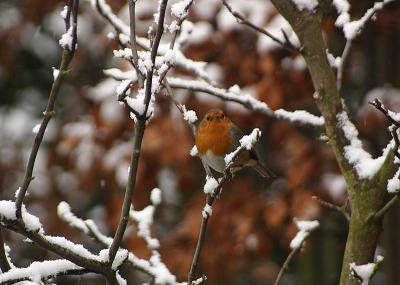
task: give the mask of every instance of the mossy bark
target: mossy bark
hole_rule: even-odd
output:
[[[342,266],[340,285],[355,285],[360,283],[350,275],[349,263],[363,264],[373,262],[375,252],[381,228],[382,220],[370,219],[383,205],[386,198],[386,187],[387,179],[394,175],[393,153],[389,154],[380,171],[371,179],[360,179],[353,166],[349,164],[344,155],[344,147],[350,144],[339,124],[337,115],[342,112],[346,112],[343,108],[342,99],[337,88],[335,75],[328,61],[326,53],[327,48],[323,39],[321,22],[324,11],[331,1],[320,1],[316,11],[298,11],[296,7],[291,0],[271,0],[281,14],[289,22],[296,33],[302,46],[302,54],[307,64],[317,96],[315,101],[325,120],[325,130],[329,139],[329,143],[335,154],[342,173],[346,180],[351,208],[351,216],[347,241]]]

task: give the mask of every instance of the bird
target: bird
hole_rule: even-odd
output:
[[[200,123],[195,138],[195,144],[199,155],[203,162],[211,168],[220,173],[224,173],[226,166],[224,158],[226,155],[236,150],[240,145],[239,141],[243,136],[244,134],[241,129],[228,118],[221,109],[212,109],[206,113],[206,114]],[[259,146],[257,143],[251,150],[243,149],[235,159],[232,166],[233,172],[235,172],[245,167],[251,167],[257,171],[263,178],[273,178],[277,176],[274,173],[260,162],[260,158],[258,150]]]

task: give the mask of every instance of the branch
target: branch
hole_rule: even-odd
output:
[[[367,221],[370,221],[371,219],[375,222],[376,222],[382,219],[387,212],[395,205],[400,198],[400,194],[396,194],[392,199],[387,202],[382,208],[373,215],[370,217],[368,217]]]
[[[147,118],[146,116],[152,93],[151,86],[152,88],[152,80],[155,60],[163,31],[165,13],[168,0],[163,0],[160,4],[159,18],[156,37],[151,51],[151,57],[152,65],[151,69],[147,72],[146,77],[145,94],[144,103],[145,107],[142,115],[137,117],[138,121],[133,144],[133,149],[131,162],[128,177],[128,181],[125,193],[119,224],[109,251],[109,263],[112,264],[122,240],[127,225],[129,213],[131,206],[133,193],[136,182],[136,177],[141,148],[142,141],[146,125]]]
[[[182,52],[177,50],[176,53],[176,57],[175,66],[180,68],[192,74],[201,78],[210,84],[214,86],[216,85],[212,78],[210,78],[208,73],[204,68],[207,63],[203,62],[194,61],[185,57],[185,56]],[[106,4],[105,0],[95,0],[94,6],[99,13],[109,24],[113,26],[117,33],[122,34],[129,35],[129,27],[116,16],[112,11],[110,6]],[[147,51],[151,50],[151,43],[148,39],[137,37],[136,40],[137,45]],[[157,53],[160,55],[164,55],[168,48],[169,47],[165,45],[161,45],[161,46]],[[120,41],[123,47],[128,47],[125,45]]]
[[[264,102],[258,100],[249,94],[242,94],[238,86],[235,85],[228,89],[218,88],[208,83],[197,80],[186,79],[175,77],[168,77],[169,86],[175,89],[181,89],[198,92],[202,92],[219,98],[223,100],[237,103],[249,110],[272,117],[303,125],[308,125],[318,127],[324,126],[324,119],[321,117],[310,113],[304,110],[288,111],[284,109],[273,110]],[[110,70],[105,70],[105,73],[116,80],[126,80],[131,77],[128,72],[120,72],[118,75]]]
[[[274,285],[278,285],[283,275],[283,274],[287,269],[289,265],[289,264],[296,254],[299,252],[307,238],[309,237],[310,233],[320,226],[318,221],[300,221],[295,219],[296,226],[298,227],[299,231],[296,235],[292,240],[289,246],[293,249],[290,253],[282,266],[274,283]]]
[[[329,209],[331,209],[337,211],[343,215],[347,221],[350,221],[350,216],[348,212],[346,210],[346,205],[340,206],[338,206],[332,203],[326,201],[317,196],[312,196],[312,200],[313,199],[317,201],[323,206]]]
[[[387,109],[379,99],[375,98],[375,100],[373,101],[367,102],[370,104],[380,111],[386,116],[388,120],[394,127],[390,130],[391,134],[392,137],[395,143],[395,145],[393,148],[395,156],[400,159],[400,154],[399,150],[400,144],[400,140],[397,131],[400,127],[400,122],[399,122],[394,118],[393,117],[393,112]]]
[[[40,127],[36,135],[26,168],[23,182],[18,192],[16,199],[16,210],[17,218],[21,218],[21,207],[30,183],[34,178],[32,175],[36,159],[36,157],[43,139],[47,126],[52,117],[55,113],[54,109],[55,101],[60,89],[64,77],[68,72],[68,67],[74,55],[76,47],[77,37],[77,19],[79,0],[74,0],[72,1],[68,1],[67,15],[71,14],[71,10],[73,15],[72,32],[72,45],[64,46],[59,72],[54,81],[51,89],[46,109],[44,112],[44,117],[40,125]]]
[[[230,168],[227,168],[224,172],[223,177],[219,181],[217,186],[213,193],[207,195],[206,202],[203,212],[203,217],[202,220],[200,230],[196,247],[192,262],[188,276],[188,285],[192,285],[195,278],[196,271],[199,261],[202,250],[204,245],[208,222],[210,215],[209,213],[204,214],[206,207],[210,207],[211,208],[215,199],[220,193],[223,185],[231,176],[230,172]]]
[[[137,48],[135,22],[136,22],[135,11],[136,1],[138,0],[128,0],[129,6],[130,27],[130,41],[134,66],[135,69],[137,74],[139,89],[143,88],[144,84],[144,77],[142,73],[140,71],[138,65],[138,55]]]
[[[300,250],[300,248],[294,248],[289,254],[284,263],[280,269],[280,270],[274,283],[274,285],[278,285],[285,271],[287,270],[290,263],[294,257]]]
[[[223,4],[236,19],[237,19],[238,23],[242,24],[249,27],[254,30],[267,36],[287,50],[292,52],[301,53],[301,48],[299,48],[293,45],[289,40],[286,33],[282,30],[283,36],[284,34],[285,41],[283,41],[276,37],[266,30],[254,24],[247,20],[244,16],[237,12],[233,10],[231,6],[228,4],[227,0],[222,0]]]
[[[345,47],[342,54],[340,63],[337,70],[337,89],[340,91],[342,87],[343,79],[343,71],[349,55],[352,45],[352,40],[348,40],[346,43]]]
[[[338,67],[337,76],[337,89],[341,91],[343,74],[343,70],[348,58],[352,44],[355,38],[362,32],[365,27],[366,23],[374,17],[377,11],[383,8],[387,4],[395,0],[386,0],[381,2],[376,2],[373,7],[367,10],[367,11],[360,19],[349,22],[346,22],[343,26],[343,31],[345,35],[347,41],[341,57],[341,62]]]
[[[42,226],[38,218],[32,215],[26,211],[25,207],[22,208],[22,215],[20,219],[17,218],[15,214],[9,214],[11,213],[15,213],[16,205],[14,202],[8,201],[0,201],[0,218],[3,226],[28,238],[39,246],[52,252],[74,263],[80,267],[85,268],[96,273],[105,274],[109,269],[105,268],[105,264],[98,256],[93,254],[81,245],[72,242],[62,237],[57,237],[46,235]]]
[[[46,279],[63,275],[79,275],[91,272],[86,269],[80,267],[66,260],[50,260],[52,261],[34,262],[29,266],[25,268],[15,268],[11,270],[0,275],[0,284],[14,284],[21,281],[28,280]]]
[[[207,176],[207,180],[204,187],[204,191],[207,195],[206,202],[202,214],[202,220],[198,239],[190,270],[188,276],[188,285],[192,285],[194,280],[201,253],[205,242],[205,237],[207,229],[208,221],[212,213],[212,206],[214,202],[216,197],[219,197],[223,186],[225,182],[233,178],[234,168],[234,163],[240,154],[248,146],[241,144],[237,149],[230,153],[225,156],[225,162],[226,164],[223,175],[217,182],[213,177]],[[260,137],[260,133],[258,130],[255,137],[255,142],[253,142],[253,146],[258,141]]]

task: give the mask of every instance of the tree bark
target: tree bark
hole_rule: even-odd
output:
[[[298,11],[291,0],[271,0],[280,13],[291,25],[300,40],[302,53],[307,64],[316,93],[315,101],[325,120],[325,130],[329,139],[329,143],[335,154],[342,173],[346,180],[352,212],[349,227],[349,231],[342,266],[340,285],[358,285],[359,281],[351,277],[349,263],[363,264],[373,262],[376,247],[381,229],[382,221],[370,219],[384,204],[386,197],[386,187],[387,179],[393,176],[395,168],[393,162],[394,157],[391,151],[381,169],[373,179],[360,179],[353,166],[349,164],[344,155],[344,147],[349,144],[340,126],[337,116],[340,112],[345,112],[341,97],[337,88],[335,75],[332,68],[329,64],[326,53],[327,48],[323,39],[321,23],[323,14],[331,1],[321,1],[315,11]]]

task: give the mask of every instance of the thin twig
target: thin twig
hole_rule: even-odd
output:
[[[68,9],[73,16],[73,27],[72,34],[73,40],[72,49],[70,50],[66,47],[64,48],[58,74],[53,83],[50,93],[47,105],[42,122],[34,141],[26,168],[23,182],[16,198],[16,214],[19,219],[21,218],[21,207],[30,183],[34,178],[32,175],[37,155],[45,133],[48,124],[55,113],[54,109],[55,101],[60,89],[64,77],[68,71],[68,67],[74,55],[76,46],[77,36],[77,15],[79,0],[75,0],[73,1],[69,1],[69,5]]]
[[[167,93],[169,97],[174,104],[183,116],[186,108],[180,103],[176,100],[173,94],[173,91],[171,87],[168,82],[167,77],[166,79],[165,77],[163,82],[165,87],[166,87]],[[194,124],[189,121],[187,121],[192,131],[192,134],[195,136],[197,132],[197,128],[195,124]]]
[[[8,271],[12,268],[11,267],[7,258],[7,255],[5,249],[5,245],[3,235],[3,230],[0,226],[0,268],[3,273]]]
[[[162,35],[163,35],[164,29],[164,25],[165,13],[168,0],[163,0],[160,4],[160,9],[158,22],[156,35],[151,49],[151,55],[150,55],[152,63],[152,68],[147,72],[146,79],[146,86],[144,102],[145,106],[145,109],[142,116],[146,118],[147,111],[148,109],[152,94],[152,82],[154,71],[155,66],[155,62]]]
[[[210,217],[208,214],[203,215],[203,216],[200,228],[199,235],[195,251],[190,269],[188,276],[188,285],[192,285],[193,280],[195,280],[195,276],[203,246],[204,246],[206,233],[207,229],[208,221]],[[235,152],[230,162],[225,168],[223,176],[218,181],[218,185],[212,194],[207,194],[206,202],[206,206],[212,207],[216,197],[219,197],[223,186],[225,182],[233,178],[233,169],[234,163],[237,158],[244,148],[245,147],[241,146]]]
[[[247,20],[244,16],[237,12],[233,10],[231,6],[228,4],[226,0],[222,0],[223,5],[227,8],[230,13],[237,19],[239,23],[247,26],[267,36],[275,42],[282,46],[284,48],[292,52],[301,53],[301,49],[295,46],[289,41],[287,36],[285,32],[283,32],[286,41],[284,42],[266,30],[254,24]]]
[[[163,81],[163,83],[167,91],[167,93],[172,102],[173,102],[179,111],[181,112],[182,116],[184,116],[185,109],[186,109],[184,105],[180,104],[175,98],[173,94],[173,91],[166,77],[165,77]],[[210,168],[205,162],[202,158],[201,160],[202,164],[207,176],[212,176],[212,173]],[[193,136],[195,137],[197,133],[197,127],[195,124],[188,121],[187,122],[191,129]]]
[[[105,269],[103,263],[97,260],[92,259],[88,257],[80,255],[72,251],[67,247],[62,246],[58,244],[53,243],[48,240],[47,236],[36,231],[31,231],[27,230],[25,224],[23,220],[12,220],[2,219],[3,226],[28,238],[34,242],[35,244],[72,262],[81,267],[83,267],[95,273],[103,274]]]
[[[375,98],[375,100],[373,101],[369,101],[368,103],[373,106],[380,111],[387,117],[391,124],[393,124],[396,126],[400,127],[400,122],[399,122],[396,120],[390,115],[388,110],[379,99]]]
[[[337,71],[337,89],[340,91],[342,87],[343,81],[343,74],[345,65],[349,56],[352,44],[352,40],[347,40],[346,44],[341,57],[341,61]]]
[[[191,285],[195,277],[196,272],[200,258],[201,253],[205,242],[205,239],[207,228],[209,217],[209,215],[204,215],[201,224],[197,243],[190,270],[188,276],[188,285]],[[219,182],[218,185],[217,189],[215,190],[213,194],[208,194],[206,200],[206,205],[210,206],[210,208],[215,200],[215,199],[219,194],[222,188],[223,184],[227,181],[228,177],[228,176],[224,175]]]
[[[386,203],[380,210],[375,213],[372,217],[368,218],[368,221],[372,219],[373,219],[374,222],[379,221],[397,202],[400,198],[400,194],[396,194],[393,198]]]
[[[399,136],[397,131],[400,127],[400,122],[399,122],[394,118],[392,116],[389,111],[383,104],[379,99],[375,98],[375,100],[373,101],[367,102],[370,104],[380,111],[386,116],[389,121],[393,126],[393,127],[390,132],[393,139],[395,143],[395,145],[393,149],[395,156],[400,159],[400,151],[399,153],[400,141]]]
[[[323,206],[329,209],[331,209],[337,211],[343,215],[348,222],[350,220],[350,216],[348,212],[347,213],[345,206],[347,205],[342,206],[338,206],[332,203],[326,201],[317,196],[312,196],[313,199],[317,201]]]
[[[112,264],[121,242],[127,226],[129,214],[132,202],[133,192],[135,188],[137,171],[140,156],[141,146],[146,125],[147,118],[146,116],[152,93],[151,86],[152,88],[152,80],[155,60],[162,34],[163,34],[165,13],[168,0],[163,0],[160,5],[160,9],[158,25],[156,37],[151,52],[152,68],[148,71],[146,76],[145,97],[144,101],[145,107],[144,113],[137,117],[137,123],[133,146],[132,157],[128,176],[128,180],[119,223],[112,243],[109,252],[109,264]]]
[[[140,89],[143,88],[144,84],[144,77],[142,73],[140,71],[138,64],[138,54],[137,50],[136,33],[136,18],[135,14],[136,2],[138,0],[128,0],[129,5],[130,27],[130,44],[132,52],[132,56],[135,70],[136,70],[138,80],[138,84]]]
[[[185,7],[183,11],[183,14],[187,16],[178,19],[177,21],[177,25],[178,29],[177,28],[174,32],[171,40],[169,49],[172,50],[174,49],[175,43],[178,35],[181,29],[182,24],[186,19],[188,14],[188,10],[193,3],[195,1],[191,0]],[[168,63],[167,66],[167,68],[162,72],[164,73],[159,74],[159,78],[158,83],[159,87],[162,82],[163,82],[165,77],[172,66],[172,65]],[[213,84],[215,83],[211,83],[209,84]]]
[[[301,247],[297,247],[292,250],[286,259],[284,263],[280,269],[280,270],[276,279],[274,283],[274,285],[278,285],[284,273],[287,269],[294,256],[298,253]]]
[[[343,73],[344,67],[346,63],[355,37],[347,39],[341,58],[341,62],[338,68],[337,73],[337,87],[340,92],[340,88],[341,89],[343,81]],[[362,21],[363,25],[359,25],[359,28],[357,32],[357,35],[359,35],[365,27],[365,25],[368,21],[374,17],[377,11],[390,2],[394,1],[395,0],[391,0],[387,1],[382,1],[381,4],[382,6],[379,5],[375,6],[375,5],[366,12],[363,17],[362,17],[357,21]]]

